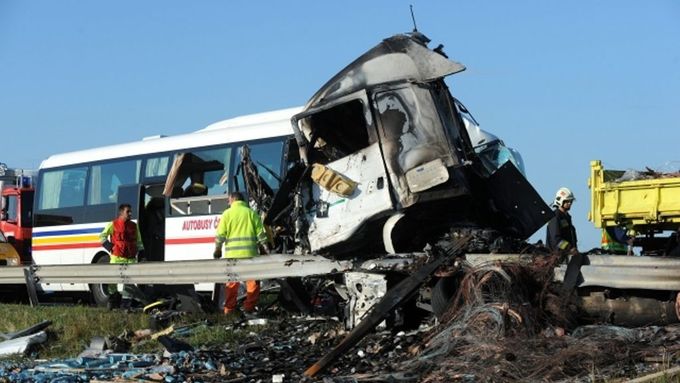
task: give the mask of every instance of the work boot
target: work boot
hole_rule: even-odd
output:
[[[110,310],[118,308],[120,308],[122,299],[122,297],[120,293],[116,292],[116,293],[111,294],[108,299],[107,305],[107,309]]]

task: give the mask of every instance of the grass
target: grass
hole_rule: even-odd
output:
[[[49,340],[35,348],[33,357],[42,359],[65,358],[72,358],[87,348],[92,338],[96,336],[111,337],[119,336],[126,332],[149,328],[149,316],[140,312],[127,312],[120,310],[109,311],[102,308],[83,306],[41,306],[34,308],[24,305],[0,304],[0,332],[12,332],[21,330],[46,320],[52,320],[52,324],[47,330]],[[198,327],[191,333],[181,339],[195,347],[216,347],[239,340],[241,333],[227,330],[226,326],[233,323],[234,319],[220,314],[203,314],[199,316],[185,315],[175,325],[176,327],[184,324],[207,320],[212,325]],[[155,340],[145,340],[132,345],[130,352],[136,353],[153,352],[162,352],[163,346]]]

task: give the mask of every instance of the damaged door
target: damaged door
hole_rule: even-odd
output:
[[[357,246],[366,223],[391,213],[393,209],[385,166],[377,137],[376,127],[372,117],[366,92],[361,90],[320,108],[314,109],[294,117],[294,123],[303,159],[309,169],[308,187],[302,187],[306,220],[309,225],[308,236],[311,251],[317,251],[342,242],[344,251]]]
[[[451,149],[436,106],[431,97],[429,84],[406,83],[402,85],[386,87],[373,95],[379,121],[379,133],[381,137],[386,165],[389,171],[396,198],[401,208],[407,207],[434,190],[440,191],[436,198],[446,197],[437,186],[447,183],[450,178],[449,168],[460,164],[460,160]],[[450,183],[445,192],[449,194],[456,191],[456,186]]]

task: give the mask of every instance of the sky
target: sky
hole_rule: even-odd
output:
[[[558,187],[571,187],[577,198],[572,211],[583,251],[599,245],[599,231],[586,219],[590,207],[588,183],[590,160],[602,159],[605,169],[679,168],[680,164],[680,2],[668,1],[643,2],[626,0],[553,2],[539,1],[301,1],[273,2],[148,0],[144,1],[0,0],[0,125],[3,149],[0,160],[11,167],[34,169],[49,155],[132,141],[159,134],[172,135],[190,132],[227,118],[301,105],[327,80],[355,58],[392,34],[409,32],[413,27],[408,5],[413,4],[418,29],[432,39],[431,47],[441,43],[450,58],[465,65],[467,70],[446,79],[454,96],[463,102],[482,126],[522,153],[530,182],[547,202],[551,202]],[[542,229],[532,240],[545,237]]]

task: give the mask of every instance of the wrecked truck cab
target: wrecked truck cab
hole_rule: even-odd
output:
[[[444,81],[444,77],[463,71],[464,66],[427,47],[419,35],[396,35],[383,41],[350,64],[324,85],[292,120],[301,163],[300,170],[295,172],[295,192],[286,199],[295,201],[293,212],[297,251],[341,255],[361,249],[366,253],[386,252],[390,253],[421,250],[423,245],[453,227],[487,226],[509,227],[509,214],[499,214],[505,205],[518,211],[518,203],[493,203],[494,196],[487,188],[498,186],[486,183],[490,175],[474,151],[461,114]],[[517,233],[526,238],[550,218],[541,212],[534,214],[521,213],[534,221],[523,223]],[[541,198],[516,170],[509,178],[520,177],[532,192],[532,203]],[[283,210],[274,209],[269,215],[280,217]],[[489,219],[494,215],[505,215],[500,219]]]

